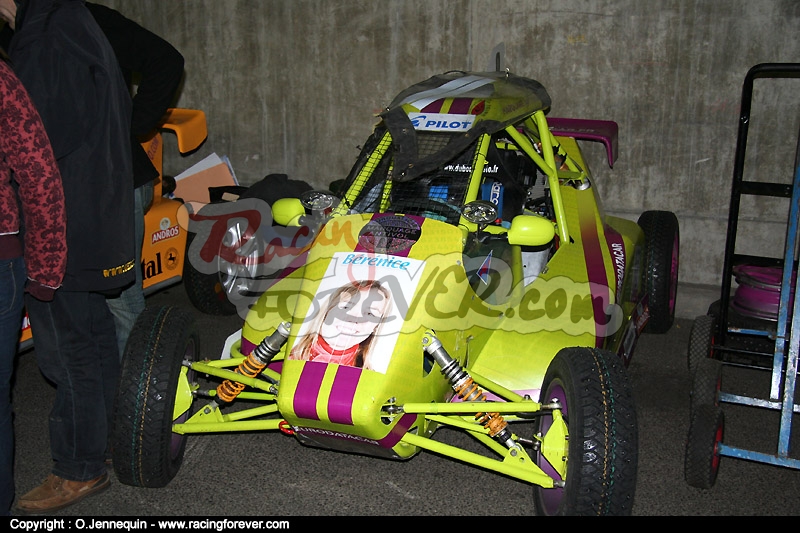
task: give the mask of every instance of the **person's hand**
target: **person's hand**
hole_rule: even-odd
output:
[[[15,21],[17,9],[16,4],[14,0],[0,0],[0,17],[8,23],[12,30],[15,29]]]

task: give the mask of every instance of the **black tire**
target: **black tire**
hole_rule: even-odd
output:
[[[638,223],[645,235],[645,275],[646,289],[649,299],[650,317],[644,331],[648,333],[665,333],[670,329],[674,321],[678,282],[679,252],[679,226],[677,218],[674,213],[666,211],[645,211],[639,218]]]
[[[187,239],[187,251],[183,277],[183,283],[189,300],[196,309],[205,314],[219,316],[231,316],[237,313],[236,307],[230,302],[224,279],[224,274],[220,273],[206,274],[198,270],[191,265],[189,250],[195,234],[189,231]]]
[[[715,483],[719,469],[720,457],[718,450],[719,445],[722,441],[724,430],[724,414],[720,406],[708,405],[698,405],[692,412],[685,452],[684,473],[685,480],[690,486],[701,489],[710,489]]]
[[[569,435],[565,440],[563,456],[567,458],[567,477],[563,488],[534,487],[534,499],[537,515],[631,515],[636,483],[638,459],[638,431],[632,388],[623,363],[617,356],[604,350],[574,347],[562,349],[550,363],[543,382],[541,401],[545,402],[554,398],[560,400]],[[537,452],[534,457],[540,467],[547,473],[561,479],[541,453]],[[552,416],[540,416],[538,431],[545,435],[552,423]]]
[[[715,332],[717,326],[715,317],[708,315],[703,315],[696,318],[691,328],[688,349],[687,365],[691,376],[698,362],[713,357],[713,344]]]
[[[127,485],[147,487],[163,487],[173,479],[181,466],[186,444],[186,436],[172,433],[173,413],[184,360],[199,360],[199,339],[193,315],[188,311],[173,307],[163,306],[156,308],[147,308],[139,317],[130,335],[123,362],[112,437],[113,465],[118,480]],[[189,416],[187,411],[177,420],[183,420]],[[187,377],[191,383],[191,371]]]
[[[722,362],[714,359],[707,358],[697,362],[692,379],[691,398],[690,409],[692,410],[703,405],[719,406],[719,393],[721,388],[722,370]]]

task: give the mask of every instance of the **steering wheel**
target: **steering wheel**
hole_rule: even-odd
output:
[[[391,203],[389,210],[401,213],[416,214],[420,216],[426,216],[426,212],[432,214],[431,218],[444,221],[461,218],[461,210],[457,207],[437,198],[428,198],[422,202],[415,198],[402,198]]]

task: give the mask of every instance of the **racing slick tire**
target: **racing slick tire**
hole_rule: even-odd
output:
[[[181,365],[185,360],[194,361],[199,359],[199,336],[192,313],[170,305],[154,308],[146,308],[137,320],[129,337],[121,372],[119,390],[116,402],[112,440],[112,458],[114,470],[119,481],[128,485],[154,488],[166,486],[176,475],[181,465],[186,445],[186,436],[172,432],[172,424],[189,418],[188,410],[174,421],[173,416],[179,380],[184,372],[191,384],[192,372]]]
[[[573,347],[562,349],[549,365],[542,386],[541,403],[556,399],[561,403],[569,434],[564,440],[564,454],[568,466],[564,488],[534,487],[534,503],[538,515],[631,515],[638,468],[638,428],[631,384],[622,360],[613,353],[598,349]],[[543,471],[560,481],[560,476],[538,451],[533,457]],[[552,424],[552,417],[545,414],[539,418],[537,431],[544,435]]]
[[[692,411],[685,451],[684,472],[685,480],[689,486],[701,489],[710,489],[716,481],[720,463],[719,446],[722,441],[724,432],[724,413],[719,406],[705,404],[696,406]]]
[[[228,290],[230,283],[226,285],[225,281],[231,281],[222,273],[207,274],[199,271],[187,260],[184,267],[183,282],[189,300],[196,309],[204,314],[220,316],[231,316],[236,314],[236,307],[230,301],[228,297]],[[196,234],[189,232],[187,238],[187,258],[191,257],[188,251]]]
[[[679,245],[680,241],[678,220],[674,213],[666,211],[645,211],[637,220],[645,235],[645,274],[646,290],[648,295],[650,317],[644,331],[648,333],[666,333],[674,323],[678,280],[679,254]]]
[[[716,328],[716,318],[710,315],[697,316],[691,327],[687,356],[687,363],[690,374],[693,374],[698,362],[709,358],[713,358],[713,350],[714,332]]]
[[[696,364],[692,378],[690,410],[702,405],[708,405],[719,406],[719,393],[721,389],[722,370],[723,362],[713,359],[707,358],[700,361]]]

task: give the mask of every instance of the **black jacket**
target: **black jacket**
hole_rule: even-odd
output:
[[[140,144],[148,135],[152,134],[161,121],[166,111],[173,102],[183,74],[184,58],[170,43],[114,10],[105,6],[86,2],[86,6],[106,36],[113,49],[124,76],[129,87],[137,86],[133,99],[133,107],[131,123],[132,130],[132,151],[135,188],[158,178],[158,173]]]
[[[130,132],[131,98],[111,47],[82,0],[23,0],[19,3],[15,31],[7,49],[14,69],[30,94],[41,116],[51,142],[62,177],[67,211],[67,270],[61,290],[111,292],[132,283],[135,272],[133,199]]]

